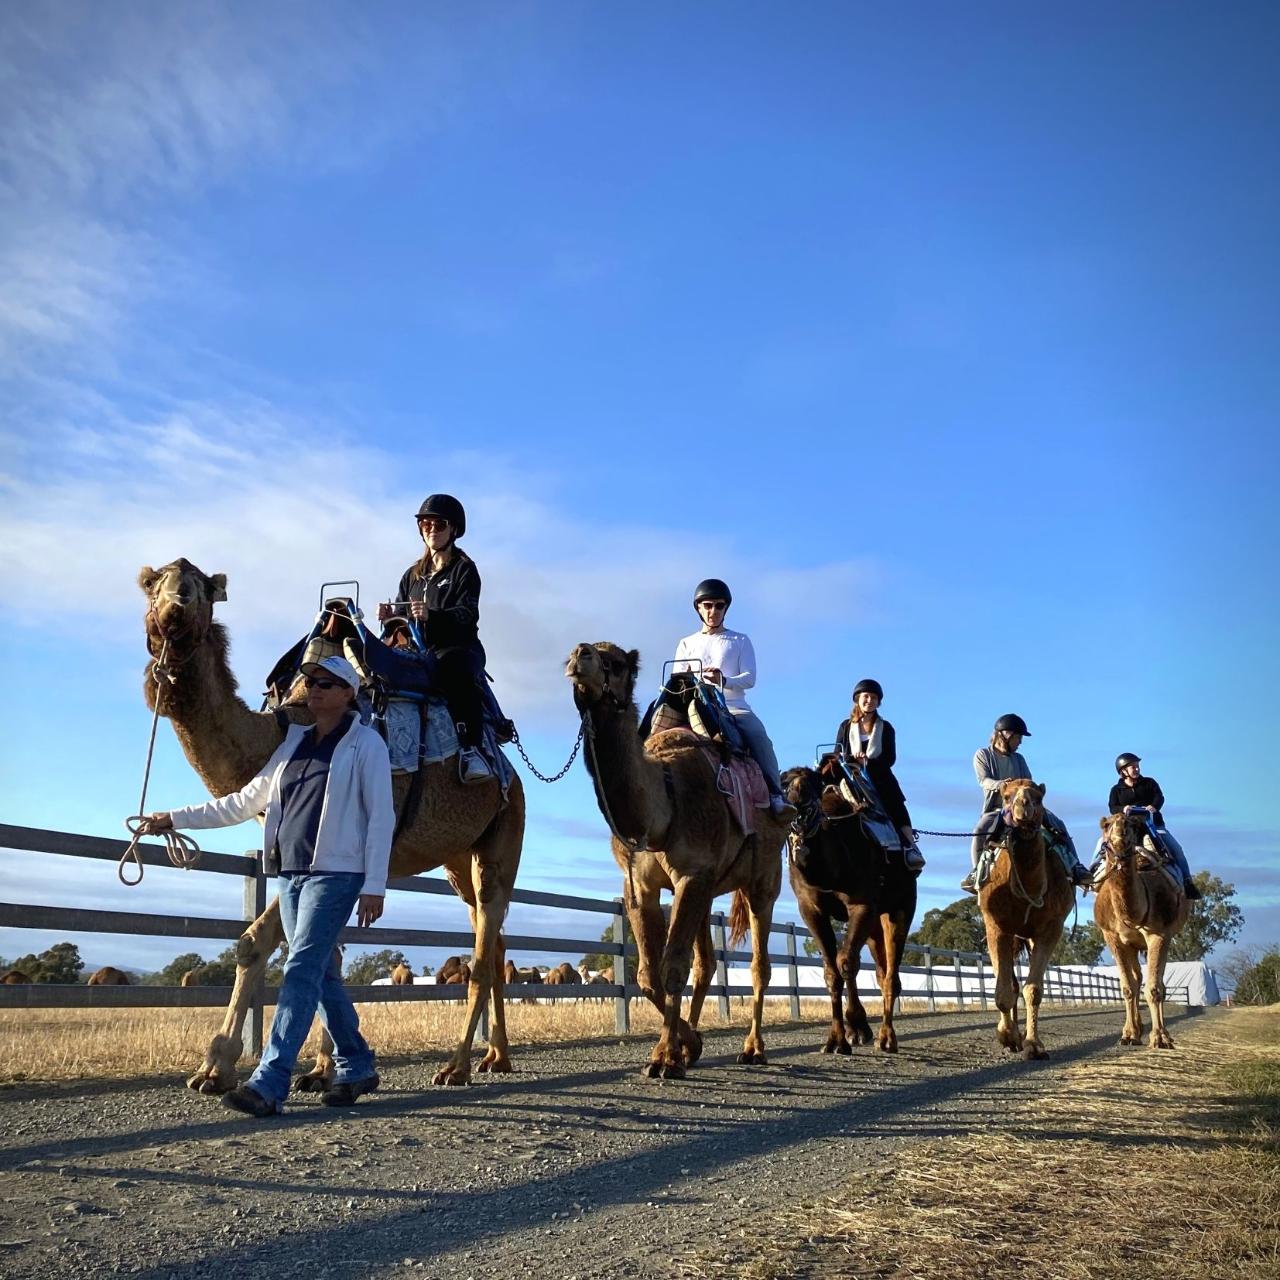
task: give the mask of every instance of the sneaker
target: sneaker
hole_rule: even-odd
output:
[[[976,871],[971,871],[960,883],[960,888],[965,892],[977,895],[978,890],[975,883]]]
[[[788,802],[782,794],[774,794],[770,796],[769,807],[772,814],[779,817],[794,817],[797,812],[796,808]]]
[[[907,869],[911,871],[920,871],[926,866],[926,860],[916,844],[911,844],[904,847],[904,858]]]
[[[461,781],[466,785],[473,785],[485,782],[493,777],[493,773],[487,762],[477,748],[467,747],[461,751],[459,761],[459,770]]]
[[[1090,889],[1093,885],[1093,874],[1080,863],[1076,861],[1071,872],[1071,878],[1075,888]]]
[[[222,1104],[226,1107],[257,1118],[263,1118],[281,1113],[283,1109],[282,1104],[267,1099],[250,1086],[244,1084],[223,1095]]]
[[[345,1107],[353,1105],[360,1096],[377,1090],[380,1084],[380,1078],[376,1072],[367,1078],[356,1081],[337,1082],[322,1094],[322,1104],[332,1107]]]

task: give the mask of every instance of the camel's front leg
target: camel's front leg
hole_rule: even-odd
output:
[[[1152,1031],[1149,1043],[1150,1048],[1174,1049],[1174,1043],[1165,1026],[1164,1007],[1166,992],[1164,977],[1166,959],[1167,937],[1153,933],[1146,936],[1148,945],[1146,981],[1147,992],[1146,996],[1152,1019]]]
[[[666,999],[660,983],[660,971],[665,947],[666,925],[661,909],[660,892],[655,886],[643,885],[638,892],[638,902],[626,896],[625,905],[637,950],[636,983],[661,1015],[666,1015]]]
[[[478,1071],[482,1073],[509,1073],[513,1071],[509,1053],[509,1045],[505,1022],[505,941],[499,932],[494,964],[494,979],[491,996],[491,1018],[488,1049],[478,1066]]]
[[[752,951],[751,971],[753,992],[751,1023],[737,1062],[744,1065],[762,1065],[766,1064],[763,1030],[763,1012],[765,997],[771,975],[771,964],[768,953],[769,935],[774,905],[774,897],[761,894],[748,898]]]
[[[663,1031],[645,1072],[649,1077],[682,1078],[686,1075],[686,1054],[694,1043],[700,1048],[701,1037],[679,1016],[683,992],[689,977],[695,938],[706,925],[712,899],[712,889],[709,883],[700,879],[687,878],[677,883],[671,909],[671,920],[661,963],[661,980],[666,1002]]]
[[[1012,1052],[1019,1052],[1022,1048],[1022,1033],[1017,1020],[1018,987],[1014,965],[1014,939],[998,930],[993,924],[987,923],[988,950],[995,972],[995,1000],[999,1013],[997,1029],[997,1038],[1000,1044]]]
[[[689,1006],[688,1023],[693,1029],[697,1028],[706,997],[714,977],[716,964],[709,917],[696,936],[692,972],[692,993]]]
[[[500,931],[509,901],[509,891],[501,882],[498,867],[472,859],[472,884],[468,885],[458,877],[454,884],[466,898],[470,907],[474,902],[475,941],[468,992],[468,1009],[463,1033],[451,1057],[433,1077],[433,1084],[459,1086],[470,1082],[472,1044],[496,978],[501,975],[495,961],[500,947]],[[491,1066],[492,1071],[510,1070],[509,1058],[501,1066],[498,1059]]]
[[[857,990],[857,983],[862,951],[874,927],[875,919],[870,907],[864,903],[852,903],[848,909],[848,927],[838,957],[839,965],[845,987],[846,999],[845,1018],[853,1045],[871,1044],[873,1037],[866,1011]]]
[[[851,1054],[851,1048],[846,1032],[842,1009],[843,980],[838,959],[838,943],[827,911],[802,896],[798,904],[803,918],[822,955],[824,976],[831,1000],[831,1024],[827,1040],[822,1049],[823,1053]]]
[[[220,1030],[215,1034],[206,1051],[205,1065],[187,1080],[188,1087],[207,1095],[223,1094],[235,1087],[238,1077],[236,1065],[243,1048],[243,1025],[254,995],[260,984],[268,961],[284,939],[277,897],[258,918],[246,929],[237,942],[237,971],[231,999]]]
[[[1027,1061],[1045,1059],[1049,1056],[1038,1035],[1038,1017],[1043,988],[1043,976],[1051,956],[1061,936],[1061,922],[1048,933],[1029,942],[1029,954],[1027,978],[1023,985],[1023,995],[1026,1005],[1026,1033],[1023,1055]]]
[[[293,1084],[294,1091],[303,1092],[323,1092],[329,1089],[333,1081],[335,1070],[333,1059],[334,1043],[327,1029],[322,1027],[321,1042],[311,1069],[298,1075]]]
[[[897,1053],[898,1045],[893,1019],[896,1002],[901,993],[900,964],[910,926],[910,912],[884,913],[880,918],[878,931],[874,932],[871,939],[882,996],[882,1020],[877,1043],[880,1051]]]
[[[1140,1006],[1141,969],[1137,949],[1111,935],[1107,940],[1109,948],[1116,959],[1120,972],[1121,985],[1126,1014],[1124,1029],[1119,1044],[1124,1045],[1140,1044],[1143,1033]]]

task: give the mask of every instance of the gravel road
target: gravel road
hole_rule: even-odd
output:
[[[513,1049],[518,1073],[453,1090],[429,1086],[436,1058],[381,1061],[382,1090],[348,1111],[326,1109],[310,1096],[297,1099],[285,1116],[260,1122],[241,1117],[169,1080],[15,1086],[0,1093],[0,1276],[72,1277],[121,1273],[179,1280],[246,1277],[517,1277],[673,1276],[681,1251],[711,1244],[731,1248],[737,1223],[785,1197],[816,1198],[858,1163],[907,1155],[913,1140],[987,1128],[1013,1091],[1053,1089],[1062,1066],[1090,1055],[1119,1053],[1117,1009],[1048,1011],[1042,1026],[1051,1061],[1028,1064],[1002,1054],[993,1040],[993,1015],[902,1015],[896,1058],[864,1048],[843,1059],[816,1053],[825,1031],[812,1025],[769,1028],[767,1067],[737,1067],[741,1030],[708,1033],[703,1059],[684,1081],[651,1081],[640,1076],[649,1037]]]

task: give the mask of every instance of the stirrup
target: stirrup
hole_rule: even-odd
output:
[[[478,749],[473,747],[461,749],[459,756],[459,780],[465,785],[479,785],[491,779],[494,775],[492,770]]]

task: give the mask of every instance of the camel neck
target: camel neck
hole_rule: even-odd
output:
[[[638,714],[633,702],[620,712],[596,704],[591,711],[594,747],[586,756],[597,790],[597,800],[620,835],[626,839],[652,843],[665,833],[671,819],[671,805],[663,779],[662,765],[645,754],[638,732]]]

